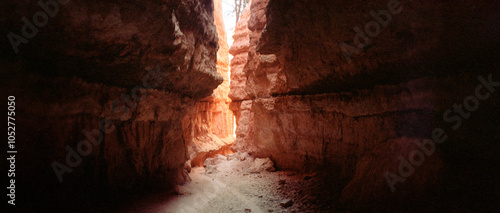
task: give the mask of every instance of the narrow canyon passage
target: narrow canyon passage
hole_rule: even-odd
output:
[[[229,90],[230,77],[234,77],[242,72],[240,59],[231,60],[231,65],[235,73],[230,76],[229,51],[222,13],[221,1],[215,0],[214,17],[218,35],[217,70],[220,75],[224,77],[224,82],[215,89],[212,95],[196,103],[201,130],[194,132],[193,146],[187,148],[191,154],[190,159],[186,163],[186,167],[189,172],[189,181],[175,188],[175,193],[160,193],[138,198],[117,208],[116,212],[169,212],[174,213],[193,212],[305,212],[334,211],[333,204],[330,199],[322,199],[322,197],[331,197],[333,193],[320,187],[322,180],[316,173],[298,173],[294,171],[276,171],[274,164],[269,158],[256,158],[249,155],[245,149],[236,150],[231,148],[235,138],[231,137],[236,126],[230,119],[234,115],[229,109],[229,94],[234,94],[237,89]],[[250,45],[248,37],[247,23],[250,16],[251,1],[244,10],[239,23],[236,27],[234,48],[238,46],[246,48]],[[232,86],[241,83],[233,80]],[[342,189],[337,187],[337,193]],[[245,52],[237,54],[248,54]]]
[[[8,125],[5,132],[7,155],[1,164],[7,174],[5,212],[332,212],[500,212],[500,112],[500,62],[500,2],[482,0],[444,1],[434,2],[383,0],[362,1],[316,0],[237,0],[246,4],[233,28],[224,26],[224,0],[181,0],[79,1],[45,0],[38,1],[0,1],[0,31],[4,36],[0,43],[0,95],[6,104]]]

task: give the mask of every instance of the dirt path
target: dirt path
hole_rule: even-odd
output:
[[[220,158],[213,161],[213,165],[209,165],[206,170],[202,167],[193,168],[190,174],[192,181],[184,185],[179,187],[178,191],[181,195],[167,205],[163,212],[258,212],[282,212],[282,208],[279,203],[284,199],[277,190],[279,183],[279,174],[265,171],[266,167],[255,167],[251,174],[245,170],[251,168],[255,162],[251,158],[243,160],[238,159],[228,160],[219,156]]]
[[[181,205],[187,201],[194,201],[190,203],[196,208],[197,212],[243,212],[247,209],[249,209],[253,212],[264,212],[259,205],[259,200],[255,198],[252,194],[247,194],[238,187],[235,182],[228,178],[221,179],[215,175],[205,175],[205,168],[194,168],[192,171],[192,182],[180,187],[180,192],[186,196],[181,196],[179,204],[180,205],[178,209],[186,208],[186,212],[190,212],[189,205]]]
[[[315,198],[303,190],[313,184],[310,179],[314,178],[314,175],[296,174],[292,172],[269,172],[269,161],[262,159],[256,160],[247,156],[228,160],[220,155],[218,159],[213,159],[206,168],[200,167],[193,168],[190,174],[192,181],[177,188],[178,196],[158,196],[140,201],[128,208],[127,212],[146,212],[187,213],[202,212],[212,213],[239,212],[321,212],[317,210],[323,208],[322,212],[332,212],[329,206],[319,206],[314,204]]]

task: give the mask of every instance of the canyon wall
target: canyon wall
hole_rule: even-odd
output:
[[[226,122],[226,115],[215,115],[227,108],[227,89],[217,89],[211,98],[207,99],[220,84],[228,85],[227,78],[220,76],[227,73],[227,56],[218,56],[218,42],[217,29],[214,23],[214,6],[212,1],[185,0],[181,1],[168,0],[164,1],[105,1],[53,1],[41,6],[32,1],[1,2],[1,34],[6,35],[0,44],[2,83],[0,91],[1,97],[16,96],[16,149],[18,153],[16,162],[19,204],[23,208],[35,207],[46,209],[54,209],[64,204],[79,211],[94,205],[80,204],[108,198],[98,192],[108,192],[166,190],[189,179],[183,165],[190,157],[190,150],[186,147],[201,135],[218,138],[228,135],[228,129],[218,129],[220,125],[202,126],[208,118],[213,123]],[[192,133],[197,127],[199,132]]]
[[[227,38],[222,13],[222,0],[214,0],[214,16],[218,39],[219,48],[217,52],[217,61],[216,65],[217,71],[224,79],[222,83],[213,91],[212,95],[196,102],[193,115],[189,119],[193,121],[184,134],[189,134],[185,137],[188,142],[188,151],[190,158],[190,166],[202,166],[207,157],[213,157],[218,154],[227,154],[232,153],[230,147],[234,141],[233,130],[233,113],[229,108],[231,100],[228,96],[229,90],[229,58]]]
[[[239,68],[233,71],[230,95],[233,100],[231,108],[237,116],[237,138],[233,146],[234,150],[249,150],[253,156],[272,158],[279,169],[307,170],[324,169],[332,174],[331,181],[344,182],[345,189],[337,189],[342,202],[337,204],[353,211],[373,210],[378,211],[390,209],[400,211],[411,209],[430,210],[452,206],[452,210],[491,210],[498,197],[498,188],[493,187],[500,174],[491,171],[498,170],[499,161],[494,154],[499,151],[498,123],[500,102],[494,88],[482,84],[486,81],[498,81],[499,57],[498,3],[484,1],[440,2],[358,1],[346,3],[339,1],[318,1],[253,0],[238,24],[230,52],[235,56],[232,63]],[[399,167],[410,160],[415,163],[409,173],[401,174]],[[460,118],[454,103],[471,110]],[[445,143],[422,143],[428,139],[439,140],[445,138]],[[474,95],[482,97],[478,107],[470,107],[477,99]],[[452,113],[442,117],[449,109]],[[477,93],[477,85],[483,85]]]

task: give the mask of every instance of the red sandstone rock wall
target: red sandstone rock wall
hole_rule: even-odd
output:
[[[252,102],[246,101],[260,97],[269,97],[287,91],[286,82],[286,78],[282,70],[282,66],[279,62],[275,54],[270,54],[262,55],[256,51],[257,44],[261,35],[266,22],[265,9],[268,1],[254,1],[250,2],[244,10],[238,23],[233,37],[234,43],[229,52],[234,56],[231,62],[232,75],[231,88],[229,95],[233,99],[232,108],[235,112],[238,125],[236,132],[237,140],[235,144],[235,149],[250,151],[255,150],[254,144],[248,141],[253,141],[255,136],[253,134],[255,126],[253,122]]]
[[[493,193],[491,187],[478,187],[479,183],[470,184],[455,178],[465,174],[476,182],[491,186],[498,175],[487,172],[498,162],[493,155],[500,147],[492,140],[498,140],[494,133],[499,127],[495,121],[500,104],[497,97],[490,99],[477,111],[476,118],[468,120],[463,131],[453,131],[443,119],[443,113],[472,93],[479,82],[476,77],[498,72],[498,48],[500,44],[494,37],[498,34],[498,15],[493,8],[500,8],[497,3],[466,1],[458,3],[439,2],[435,3],[411,2],[402,6],[400,14],[393,14],[391,21],[359,54],[352,54],[348,63],[339,45],[345,42],[353,46],[354,27],[364,27],[372,18],[370,11],[387,9],[387,1],[365,2],[315,1],[253,0],[250,7],[250,18],[243,17],[240,22],[247,22],[249,31],[237,28],[235,39],[235,64],[243,64],[245,47],[241,43],[248,43],[248,52],[243,70],[234,73],[240,80],[231,85],[232,108],[238,116],[237,140],[233,146],[236,150],[249,150],[253,155],[272,158],[279,169],[299,169],[325,168],[335,174],[332,181],[351,180],[342,193],[343,204],[352,210],[367,208],[386,208],[405,209],[418,205],[410,201],[426,202],[433,199],[431,195],[465,201],[458,206],[470,205],[453,190],[458,189],[471,193],[482,191]],[[449,134],[449,143],[437,147],[437,151],[410,177],[397,185],[399,191],[392,193],[383,174],[388,171],[396,172],[399,163],[398,156],[408,157],[416,146],[412,141],[430,138],[435,127],[443,127]],[[482,178],[470,171],[488,173]],[[476,167],[473,162],[480,163],[482,167]]]
[[[240,18],[241,21],[238,22],[235,28],[235,31],[233,35],[233,43],[228,52],[234,57],[231,61],[231,82],[230,86],[229,97],[234,101],[240,101],[245,99],[249,99],[249,97],[245,90],[246,86],[246,76],[243,70],[247,61],[248,57],[248,53],[250,45],[249,40],[249,36],[250,32],[248,28],[248,20],[250,17],[250,10],[251,0],[244,9]]]
[[[217,31],[219,48],[217,52],[217,72],[222,76],[224,80],[214,91],[211,96],[199,101],[195,105],[195,110],[190,127],[187,138],[188,144],[188,150],[192,166],[202,166],[204,161],[208,157],[212,157],[218,154],[225,154],[230,153],[230,145],[234,142],[233,129],[233,112],[228,108],[231,101],[228,97],[229,89],[229,57],[227,39],[222,13],[222,0],[214,0],[214,18]]]
[[[15,95],[17,99],[18,149],[21,153],[17,162],[19,187],[18,192],[27,201],[39,201],[48,208],[63,204],[65,200],[76,200],[80,197],[99,199],[94,191],[149,190],[168,189],[189,179],[183,168],[185,162],[190,157],[186,144],[195,137],[210,132],[216,137],[227,134],[228,130],[219,127],[217,120],[226,117],[214,115],[228,106],[228,100],[197,102],[211,94],[223,81],[221,74],[227,75],[227,56],[222,56],[226,69],[217,69],[217,31],[214,21],[214,7],[212,1],[182,0],[169,1],[132,1],[122,2],[70,1],[64,5],[59,5],[59,11],[28,43],[19,45],[19,53],[15,54],[9,41],[5,38],[0,43],[0,70],[2,78],[0,94],[4,97]],[[108,118],[114,125],[116,129],[104,135],[101,144],[93,147],[93,151],[68,173],[62,175],[64,182],[60,183],[50,164],[55,161],[65,164],[67,154],[66,145],[76,150],[78,142],[86,139],[81,130],[98,129],[101,118]],[[13,1],[0,3],[3,16],[0,18],[1,34],[6,35],[11,31],[21,35],[22,16],[30,17],[41,9],[34,1]],[[145,71],[148,66],[161,74],[162,80],[152,89],[142,90],[144,100],[135,101],[132,92],[136,86],[145,87],[144,79],[152,74]],[[212,119],[217,125],[200,127],[198,134],[186,134],[202,121],[193,119]],[[115,99],[120,101],[117,107],[127,107],[131,110],[118,112],[112,108]],[[201,108],[212,110],[205,118],[191,116],[197,112],[203,113]],[[46,197],[58,203],[42,201]],[[146,84],[156,85],[153,79]]]

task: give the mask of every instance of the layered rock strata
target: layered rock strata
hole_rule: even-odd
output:
[[[215,116],[228,105],[228,100],[199,102],[224,82],[223,69],[218,69],[217,57],[218,43],[217,29],[214,23],[214,6],[212,1],[198,1],[192,0],[168,1],[129,1],[125,2],[109,1],[47,1],[48,6],[29,1],[2,2],[0,7],[4,15],[0,18],[2,35],[16,35],[22,42],[5,37],[0,44],[2,83],[0,93],[4,97],[11,95],[16,96],[17,148],[19,152],[17,163],[17,193],[23,197],[17,204],[23,208],[36,205],[36,209],[51,209],[66,205],[79,209],[73,201],[84,202],[107,197],[99,197],[100,192],[106,192],[166,190],[189,179],[183,168],[191,153],[188,146],[197,136],[213,134],[213,138],[224,138],[229,132],[217,123],[226,121],[224,116]],[[87,140],[92,141],[92,137],[97,142],[85,147],[79,142]],[[209,118],[199,118],[208,110]],[[109,128],[101,129],[103,119],[107,119],[104,125]],[[100,128],[102,133],[89,135],[85,132],[97,133]],[[41,14],[47,14],[47,20],[43,21]],[[200,132],[192,134],[194,128],[199,128]],[[79,206],[84,209],[94,205]]]
[[[222,83],[213,91],[212,95],[197,102],[195,108],[195,113],[191,119],[193,122],[188,135],[187,140],[191,139],[188,143],[188,150],[190,157],[190,166],[203,166],[203,163],[207,157],[213,157],[218,154],[227,154],[232,153],[230,147],[234,141],[233,130],[234,123],[233,118],[233,113],[229,108],[231,100],[228,96],[229,90],[229,58],[227,38],[222,13],[222,0],[214,0],[215,9],[214,16],[218,37],[219,48],[217,52],[217,61],[216,65],[217,71],[224,79]]]
[[[248,25],[248,29],[236,28],[235,45],[231,49],[235,57],[232,62],[242,68],[232,73],[238,80],[232,81],[230,96],[233,100],[232,109],[237,116],[237,139],[233,147],[239,151],[248,151],[256,157],[271,157],[279,169],[303,170],[321,168],[331,172],[333,181],[347,180],[346,187],[338,192],[344,205],[352,211],[393,209],[400,211],[414,207],[426,209],[443,208],[450,203],[473,211],[475,204],[467,197],[481,191],[491,195],[495,193],[493,185],[499,174],[487,172],[499,164],[493,153],[499,150],[496,137],[499,101],[497,96],[477,77],[499,79],[497,62],[499,42],[495,37],[499,35],[497,10],[500,5],[481,1],[465,1],[455,4],[444,2],[435,3],[387,1],[364,2],[316,1],[252,0],[249,10],[251,15],[243,15],[238,26]],[[416,150],[424,153],[420,141],[441,135],[439,129],[443,130],[448,138],[446,143],[436,144],[431,154],[423,156],[424,162],[413,166],[416,171],[402,177],[398,169],[403,160],[415,155]],[[467,119],[454,117],[454,104],[467,105],[476,101],[471,97],[478,85],[483,85],[481,92],[491,94],[473,110],[475,115],[466,114]],[[487,210],[492,208],[492,200],[486,194],[481,202]],[[402,179],[387,178],[385,172],[392,172]],[[463,175],[471,178],[470,184],[455,177]],[[432,203],[427,207],[418,206],[415,201]],[[432,199],[447,197],[440,205]],[[461,123],[460,131],[454,130],[458,119]],[[457,196],[462,189],[467,195]],[[453,113],[442,118],[449,109]]]

